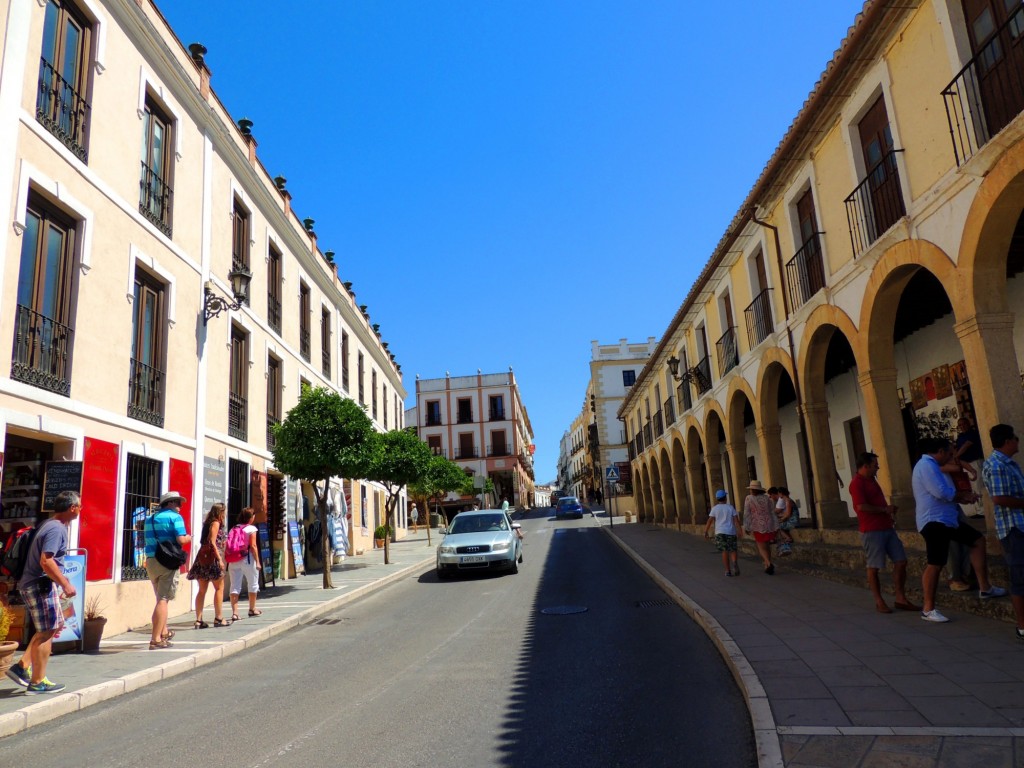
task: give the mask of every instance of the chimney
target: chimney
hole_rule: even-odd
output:
[[[203,99],[208,101],[210,94],[210,84],[211,72],[205,62],[205,56],[208,49],[200,43],[196,42],[187,46],[193,61],[200,73],[200,93]]]

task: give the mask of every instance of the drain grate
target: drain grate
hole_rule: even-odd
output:
[[[636,602],[636,607],[641,608],[645,608],[667,606],[675,605],[674,601],[665,597],[664,599],[650,600],[642,600]]]
[[[588,608],[584,606],[573,606],[558,606],[545,608],[540,611],[542,614],[553,615],[566,615],[587,612]]]
[[[335,625],[341,622],[343,620],[337,618],[333,619],[321,619],[315,622],[315,624],[320,625]]]

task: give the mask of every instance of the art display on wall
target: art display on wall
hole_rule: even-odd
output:
[[[952,387],[950,381],[949,366],[944,364],[932,369],[931,376],[934,386],[935,399],[941,400],[951,397],[953,393]]]
[[[927,406],[928,400],[925,389],[925,377],[923,376],[910,381],[911,402],[912,406],[915,410],[920,410]]]

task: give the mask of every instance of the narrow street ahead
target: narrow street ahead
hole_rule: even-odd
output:
[[[525,561],[516,575],[474,576],[438,581],[432,569],[346,607],[320,621],[218,663],[28,731],[3,742],[5,765],[28,765],[42,760],[96,766],[179,766],[184,764],[238,766],[516,766],[754,766],[756,762],[749,715],[730,673],[707,637],[586,517],[581,521],[555,521],[536,511],[522,523],[526,534]]]

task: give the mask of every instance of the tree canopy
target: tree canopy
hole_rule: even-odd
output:
[[[370,453],[370,460],[364,478],[381,483],[387,491],[388,497],[385,507],[386,511],[386,524],[392,531],[395,510],[403,487],[422,481],[428,471],[432,456],[429,448],[415,433],[414,429],[398,429],[374,435],[374,448]],[[385,563],[390,563],[390,537],[386,537],[384,551]]]

